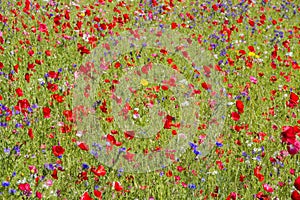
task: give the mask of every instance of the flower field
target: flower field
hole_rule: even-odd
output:
[[[228,200],[243,199],[284,199],[300,200],[300,118],[299,114],[300,78],[300,5],[297,0],[209,0],[204,1],[192,0],[86,0],[64,1],[0,0],[0,114],[1,176],[0,199],[134,199],[143,200],[224,199]]]

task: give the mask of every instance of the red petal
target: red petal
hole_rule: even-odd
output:
[[[89,195],[87,191],[81,196],[80,200],[93,200]]]

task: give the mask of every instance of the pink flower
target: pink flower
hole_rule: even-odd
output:
[[[182,186],[185,188],[188,186],[185,182],[182,182]]]
[[[30,164],[29,169],[32,173],[37,173],[38,171],[36,167],[32,165],[31,166]]]
[[[263,186],[264,190],[270,193],[272,193],[274,190],[271,186],[265,183],[264,185],[263,183]]]
[[[47,180],[45,184],[47,185],[45,186],[52,186],[53,183],[51,179]]]
[[[38,30],[41,32],[47,33],[48,32],[47,25],[45,24],[41,24],[43,23],[39,24],[39,26]]]
[[[25,183],[23,184],[19,184],[18,187],[21,191],[30,192],[31,190],[30,184],[29,183]]]
[[[255,77],[251,76],[250,77],[250,81],[255,84],[257,84],[257,79]]]
[[[295,169],[291,168],[290,170],[290,174],[294,175],[295,173]]]

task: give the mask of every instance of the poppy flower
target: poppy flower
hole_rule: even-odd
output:
[[[237,100],[236,102],[236,106],[238,110],[239,113],[243,113],[244,111],[244,105],[242,101],[241,100]]]
[[[88,151],[89,149],[88,145],[83,142],[80,142],[78,145],[78,146],[81,150]]]
[[[59,146],[53,146],[52,149],[52,153],[56,156],[61,156],[65,151],[65,149],[63,147]]]
[[[105,166],[99,165],[96,170],[94,166],[93,168],[92,166],[91,171],[92,172],[97,176],[99,177],[100,176],[105,176],[106,175],[106,171],[104,167]]]
[[[290,94],[290,98],[288,102],[286,102],[286,105],[291,108],[293,108],[297,106],[299,102],[298,103],[299,98],[298,95],[292,92]]]
[[[28,135],[32,140],[34,137],[33,132],[31,127],[28,131]]]
[[[30,106],[30,104],[27,99],[21,99],[23,100],[19,100],[17,104],[17,106],[15,106],[15,109],[22,112],[24,114],[26,111],[27,113],[27,110]]]
[[[173,174],[171,170],[168,170],[168,172],[166,174],[167,177],[172,177]]]
[[[261,183],[264,179],[264,177],[260,172],[260,170],[263,168],[261,166],[257,166],[254,170],[254,174],[258,179]]]
[[[299,191],[300,191],[300,176],[299,176],[295,179],[294,183],[294,187]]]
[[[111,144],[114,145],[116,144],[116,140],[114,136],[109,134],[106,136],[107,141]]]
[[[296,190],[294,190],[291,195],[291,199],[294,200],[300,200],[300,195],[298,191]]]
[[[80,198],[80,200],[93,200],[90,196],[87,191],[83,193],[83,194]]]
[[[83,45],[79,44],[77,45],[78,49],[78,52],[79,50],[81,55],[86,54],[90,54],[90,50],[85,47],[87,46],[81,46]]]
[[[238,121],[240,119],[240,115],[236,112],[232,112],[231,114],[231,118],[235,121]]]
[[[113,182],[113,184],[112,184],[114,189],[117,191],[122,191],[123,189],[123,188],[119,182]]]
[[[51,176],[52,176],[52,178],[57,180],[58,178],[57,174],[57,170],[55,169],[54,169]]]
[[[73,116],[72,110],[65,110],[64,109],[63,114],[66,118],[68,121],[73,122],[74,121]]]
[[[19,184],[18,187],[18,189],[24,192],[31,192],[32,189],[31,188],[29,183],[22,183],[24,184]]]
[[[44,118],[50,118],[51,116],[51,109],[47,107],[45,107],[44,106],[43,111]]]
[[[25,75],[25,79],[27,83],[30,83],[30,78],[32,75],[33,74],[26,73]]]
[[[102,192],[98,190],[95,189],[94,191],[94,195],[100,200],[102,200]]]
[[[23,92],[21,88],[18,88],[15,90],[17,94],[19,97],[23,96]]]
[[[173,124],[172,123],[173,117],[169,115],[168,116],[167,114],[166,119],[164,126],[165,129],[170,129]]]
[[[294,144],[296,140],[296,134],[294,128],[295,127],[289,126],[283,126],[282,129],[281,135],[281,139],[283,143]]]
[[[132,140],[134,138],[135,134],[135,132],[133,131],[125,131],[124,134],[125,138],[130,139],[128,140]]]

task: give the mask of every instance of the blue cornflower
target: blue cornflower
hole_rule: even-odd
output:
[[[187,186],[191,189],[196,189],[196,185],[194,184],[190,184]]]
[[[88,169],[89,167],[89,165],[85,163],[83,163],[82,166],[83,169]]]
[[[196,149],[197,147],[197,145],[191,142],[189,142],[189,144],[192,149]]]
[[[9,193],[11,194],[15,194],[16,192],[16,190],[14,189],[9,189]]]
[[[16,146],[12,149],[15,150],[16,153],[20,153],[20,148],[17,146]]]
[[[196,150],[195,148],[194,150],[194,155],[195,153],[197,157],[199,154],[201,154],[201,152]]]
[[[10,153],[10,148],[4,148],[4,153]]]
[[[218,147],[222,147],[224,145],[222,143],[216,142],[216,146]]]
[[[8,187],[10,184],[11,183],[7,181],[3,181],[2,184],[3,187]]]

